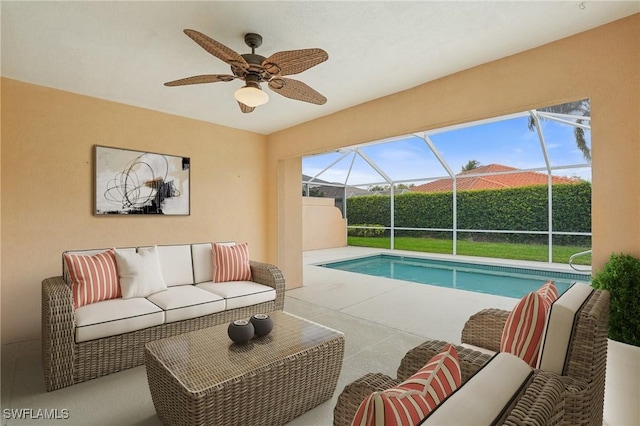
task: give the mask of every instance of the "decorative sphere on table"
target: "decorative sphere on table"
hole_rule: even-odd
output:
[[[272,331],[273,327],[273,319],[266,314],[256,314],[251,317],[250,322],[253,324],[256,336],[261,337],[268,335]]]
[[[254,334],[254,328],[253,324],[249,321],[245,320],[235,320],[229,324],[228,331],[228,335],[230,339],[236,343],[241,344],[249,342],[253,338]]]

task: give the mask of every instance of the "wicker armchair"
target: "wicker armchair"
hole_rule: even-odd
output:
[[[565,365],[561,378],[568,387],[581,383],[578,387],[585,386],[584,391],[571,393],[565,401],[565,423],[574,425],[583,424],[602,425],[607,351],[607,342],[610,294],[604,290],[594,290],[576,315]],[[509,312],[495,309],[488,309],[479,312],[471,317],[463,327],[461,342],[495,351],[499,350],[501,334]]]
[[[532,382],[525,387],[512,408],[507,411],[502,423],[510,425],[535,424],[590,425],[602,425],[607,347],[607,337],[609,310],[609,292],[596,289],[587,299],[576,316],[570,341],[566,364],[562,375],[536,369]],[[378,373],[370,373],[346,386],[338,399],[334,412],[334,426],[350,425],[359,405],[369,394],[395,386],[408,378],[421,368],[448,343],[440,341],[430,340],[410,350],[403,358],[397,372],[397,379]],[[498,352],[503,328],[509,312],[495,309],[486,309],[472,316],[465,325],[462,332],[462,342]],[[490,355],[462,346],[456,346],[459,355],[463,384],[486,363],[491,359]]]
[[[564,416],[564,400],[566,392],[567,383],[562,381],[558,375],[537,370],[528,385],[523,388],[512,406],[507,409],[500,423],[507,425],[522,425],[526,424],[549,425],[562,424]],[[430,340],[410,350],[402,360],[395,379],[380,373],[370,373],[346,386],[338,398],[334,411],[334,426],[349,426],[361,402],[370,394],[375,391],[381,391],[397,385],[413,374],[419,369],[432,357],[441,351],[447,343],[442,341]],[[484,354],[461,346],[456,346],[460,362],[463,384],[467,381],[485,364],[491,359],[491,355]],[[581,392],[585,386],[570,380],[572,392]]]

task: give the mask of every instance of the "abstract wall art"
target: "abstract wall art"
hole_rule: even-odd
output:
[[[133,214],[176,215],[190,215],[190,158],[95,145],[95,215],[129,215]]]

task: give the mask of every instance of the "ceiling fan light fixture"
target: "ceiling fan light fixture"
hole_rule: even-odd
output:
[[[259,88],[248,84],[235,91],[234,96],[237,101],[241,103],[250,107],[255,107],[266,104],[269,100],[268,94]]]

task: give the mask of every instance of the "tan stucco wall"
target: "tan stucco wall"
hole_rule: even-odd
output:
[[[640,13],[632,16],[568,38],[448,76],[417,87],[341,111],[273,134],[269,136],[269,175],[276,176],[281,165],[300,168],[300,158],[306,155],[379,139],[497,116],[589,97],[592,105],[593,247],[593,262],[595,269],[601,268],[612,252],[625,252],[640,256],[640,123]],[[302,284],[302,232],[297,219],[300,214],[299,201],[292,195],[300,193],[300,183],[285,179],[269,180],[269,223],[272,228],[278,227],[278,234],[287,234],[287,241],[277,240],[278,247],[270,247],[280,255],[285,253],[288,260],[287,278],[289,287]],[[288,220],[282,220],[281,212],[286,214]]]
[[[303,251],[342,247],[347,246],[346,229],[346,220],[342,217],[342,213],[335,205],[335,200],[331,198],[307,197],[302,197],[303,248]]]
[[[2,78],[2,218],[2,342],[7,343],[38,337],[40,333],[40,300],[41,280],[61,273],[61,252],[70,249],[229,240],[249,242],[251,258],[267,261],[266,208],[266,140],[265,136],[15,81]],[[94,192],[93,149],[94,144],[191,157],[191,215],[168,217],[147,216],[125,217],[97,217],[93,215]]]

